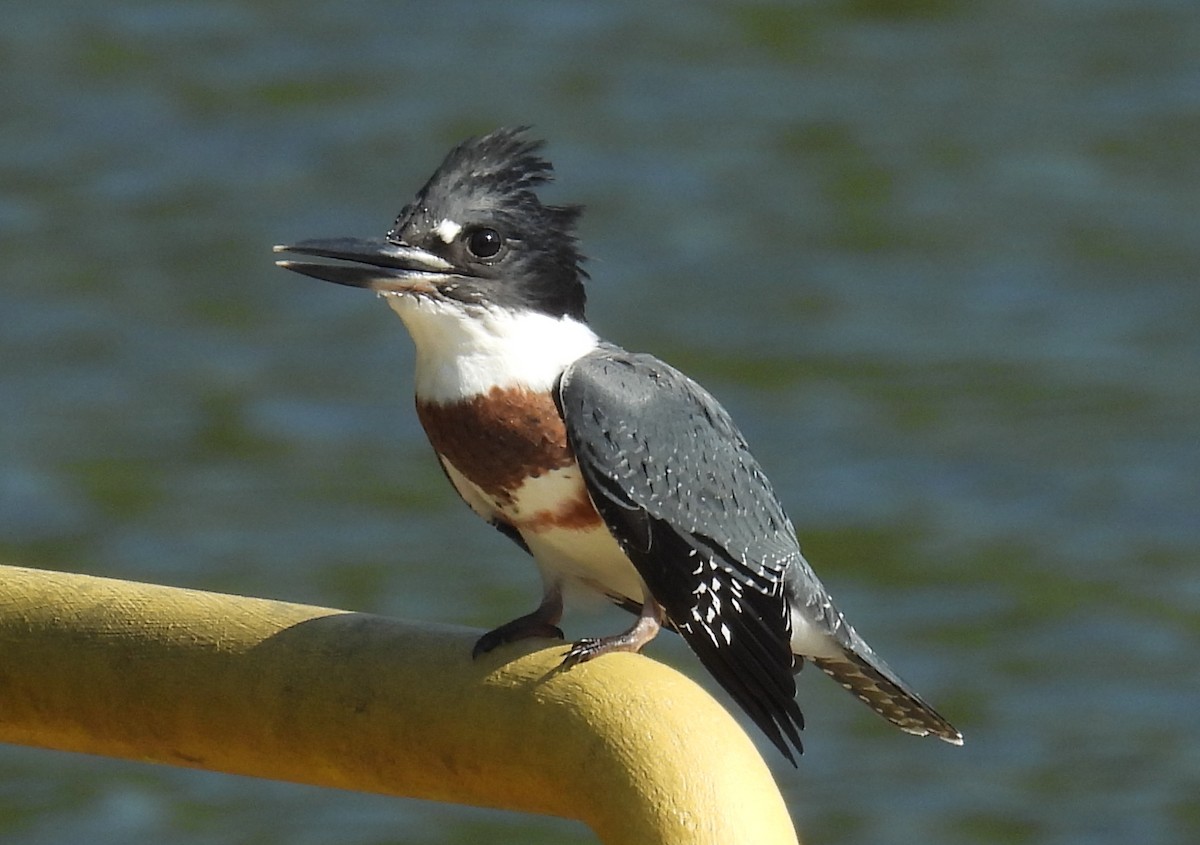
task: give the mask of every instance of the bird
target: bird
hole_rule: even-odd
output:
[[[502,128],[458,143],[398,216],[383,239],[324,238],[276,246],[274,252],[303,257],[277,260],[278,266],[307,276],[378,293],[403,322],[415,346],[415,410],[448,480],[469,507],[533,558],[543,582],[538,607],[480,636],[473,649],[474,658],[529,636],[563,639],[564,590],[598,594],[636,616],[627,630],[571,643],[561,663],[566,669],[613,652],[640,652],[664,627],[680,634],[703,666],[793,766],[802,750],[803,715],[796,698],[796,675],[808,660],[904,732],[962,745],[962,734],[900,678],[851,626],[807,561],[776,492],[727,410],[697,382],[651,354],[630,352],[597,336],[585,317],[587,275],[575,232],[582,206],[543,204],[539,189],[553,179],[553,168],[527,126]]]

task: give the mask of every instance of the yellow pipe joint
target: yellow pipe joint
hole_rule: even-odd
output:
[[[472,661],[471,648],[478,630],[410,623],[340,610],[0,565],[0,741],[370,792],[554,815],[584,821],[607,845],[762,845],[797,842],[792,823],[772,776],[746,735],[718,703],[685,676],[640,655],[616,654],[562,671],[563,644],[529,640]]]

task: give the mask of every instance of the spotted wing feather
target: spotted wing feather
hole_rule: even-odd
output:
[[[569,440],[596,508],[669,618],[708,670],[790,761],[801,748],[802,714],[795,700],[794,661],[790,646],[790,615],[785,594],[787,569],[802,558],[791,526],[766,478],[728,414],[701,386],[656,358],[606,346],[578,360],[563,373],[557,395]]]

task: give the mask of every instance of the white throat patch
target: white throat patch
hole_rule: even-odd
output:
[[[555,318],[534,312],[495,308],[472,307],[469,312],[463,305],[404,295],[384,295],[388,303],[404,322],[416,346],[416,393],[419,399],[443,404],[487,393],[493,387],[509,388],[520,387],[539,392],[551,389],[564,368],[595,348],[599,339],[586,324],[569,317]]]

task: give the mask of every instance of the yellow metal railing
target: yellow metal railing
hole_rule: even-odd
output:
[[[295,604],[0,565],[0,741],[341,788],[559,816],[584,821],[607,845],[716,845],[796,843],[788,812],[767,767],[743,731],[711,697],[686,677],[645,657],[617,654],[565,671],[557,669],[564,647],[531,640],[472,661],[471,646],[479,632]]]

